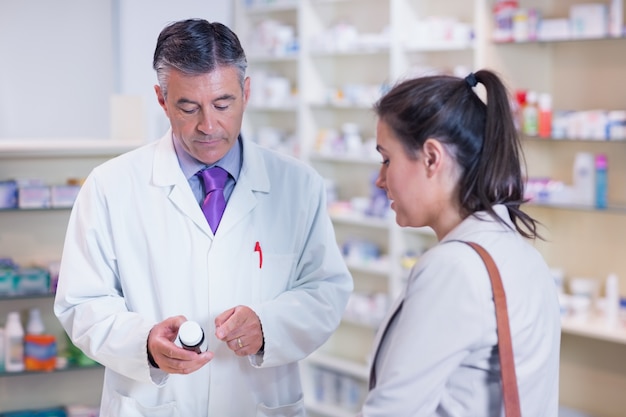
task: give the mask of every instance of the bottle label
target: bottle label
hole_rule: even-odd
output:
[[[23,365],[24,352],[23,339],[20,337],[13,337],[9,336],[7,342],[7,365]]]

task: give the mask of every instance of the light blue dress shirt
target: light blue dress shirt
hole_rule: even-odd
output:
[[[242,147],[243,145],[241,136],[239,136],[237,142],[226,154],[222,159],[211,165],[207,165],[199,161],[192,156],[184,149],[175,135],[173,135],[173,142],[174,146],[180,166],[199,204],[203,201],[205,194],[202,183],[196,175],[197,172],[203,169],[218,166],[224,169],[230,174],[224,189],[224,196],[227,203],[237,182],[242,164]]]

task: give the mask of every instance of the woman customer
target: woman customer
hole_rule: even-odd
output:
[[[377,117],[377,149],[384,159],[376,185],[386,191],[400,227],[431,227],[440,242],[425,253],[411,271],[405,288],[380,329],[374,348],[369,392],[361,412],[362,417],[475,416],[504,416],[496,320],[493,294],[487,269],[476,251],[463,242],[474,242],[485,248],[494,260],[501,276],[506,297],[521,410],[524,416],[558,416],[560,317],[556,287],[545,261],[531,243],[538,237],[538,222],[520,209],[524,199],[523,157],[505,86],[494,72],[481,70],[462,78],[440,75],[407,80],[396,85],[375,106]],[[486,92],[486,103],[481,99],[474,88],[480,83]]]

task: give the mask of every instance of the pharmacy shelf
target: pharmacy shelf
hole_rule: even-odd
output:
[[[381,164],[381,160],[380,156],[376,157],[364,155],[340,154],[330,154],[317,152],[309,153],[309,159],[312,161],[331,162],[336,163],[359,164],[364,164],[369,165],[376,166]]]
[[[336,51],[316,50],[311,52],[311,56],[316,59],[333,58],[344,58],[348,59],[356,57],[369,57],[376,58],[379,56],[387,56],[390,52],[390,47],[374,47],[376,48],[353,49],[342,51]]]
[[[347,85],[390,85],[398,79],[434,70],[450,72],[462,66],[470,70],[491,68],[503,75],[507,84],[513,88],[525,88],[553,94],[555,109],[571,110],[603,108],[622,109],[624,95],[623,70],[626,64],[621,46],[625,38],[612,38],[496,43],[492,42],[493,1],[483,0],[444,2],[437,0],[300,0],[292,10],[298,15],[296,25],[291,12],[274,13],[271,8],[240,9],[235,15],[235,23],[239,30],[245,30],[250,20],[265,17],[287,21],[295,27],[300,47],[297,60],[298,74],[293,81],[301,102],[295,114],[295,135],[300,142],[301,155],[328,178],[335,180],[340,199],[345,201],[369,195],[370,178],[367,170],[380,164],[380,158],[374,152],[356,156],[318,154],[320,131],[332,129],[340,132],[343,124],[353,122],[360,126],[365,148],[369,151],[372,145],[364,142],[375,135],[373,105],[353,105],[343,100],[327,98]],[[589,148],[600,149],[611,156],[609,191],[612,205],[606,209],[559,204],[527,206],[547,228],[560,247],[538,245],[549,263],[563,268],[569,276],[605,275],[609,270],[619,275],[623,287],[626,265],[616,253],[625,245],[622,231],[626,226],[626,208],[616,203],[626,200],[624,181],[626,149],[619,145],[607,145],[610,149],[604,149],[602,141],[528,138],[522,144],[536,153],[526,152],[529,173],[546,171],[556,178],[568,178],[572,152]],[[401,263],[406,253],[430,247],[437,240],[432,230],[416,230],[396,226],[393,215],[381,222],[346,213],[333,215],[336,234],[348,237],[357,229],[372,240],[386,233],[387,240],[378,242],[389,256],[388,286],[390,299],[395,298],[405,284],[406,273]],[[313,41],[342,18],[362,33],[380,33],[384,23],[390,38],[389,48],[365,53],[321,52]],[[472,26],[474,37],[464,42],[443,44],[435,38],[420,43],[412,30],[432,17],[450,17]],[[598,322],[582,323],[563,319],[563,333],[624,344],[622,330],[607,330]],[[327,355],[334,353],[340,358],[350,356],[346,349],[359,349],[371,341],[365,331],[341,325],[337,345],[330,344]],[[593,390],[584,398],[571,390],[560,392],[563,398],[571,397],[599,415],[609,415],[605,410],[600,411],[591,398],[599,396],[616,409],[624,409],[624,402]],[[579,0],[558,0],[546,3],[521,0],[520,8],[537,6],[545,16],[567,16],[567,9]],[[368,268],[349,264],[355,276],[355,284],[369,286],[378,284],[378,271],[372,276],[364,276]],[[316,415],[341,417],[356,414],[347,410],[314,404],[307,407]],[[293,73],[293,62],[269,62],[266,66]],[[621,389],[626,383],[626,375],[619,374],[616,383]],[[539,141],[556,144],[552,146],[533,145]],[[558,142],[569,144],[560,148]]]
[[[342,323],[368,329],[375,331],[378,329],[378,325],[368,322],[364,322],[364,321],[344,316],[341,321]]]
[[[290,63],[288,62],[297,63],[300,56],[296,53],[288,53],[290,54],[278,55],[272,54],[268,54],[248,55],[247,59],[249,63]]]
[[[52,183],[63,183],[69,178],[84,178],[96,166],[114,157],[143,145],[141,141],[98,139],[35,139],[0,139],[0,180],[11,178],[40,178]],[[0,411],[19,409],[26,404],[41,408],[57,405],[61,402],[72,403],[98,404],[100,400],[104,368],[97,366],[73,366],[49,372],[0,372]],[[22,265],[37,264],[44,265],[51,261],[58,260],[62,251],[63,239],[67,224],[68,208],[48,208],[44,209],[27,209],[5,210],[1,211],[0,256],[10,257]],[[0,296],[0,313],[4,316],[9,311],[24,311],[35,306],[39,307],[48,332],[57,336],[58,347],[63,345],[64,331],[54,314],[52,305],[54,293]]]
[[[350,270],[354,272],[358,272],[375,275],[380,277],[386,279],[388,278],[390,269],[389,261],[387,259],[383,260],[375,260],[364,262],[357,262],[347,259],[345,260],[346,264]]]
[[[138,141],[104,140],[90,139],[74,139],[70,140],[64,139],[0,139],[0,159],[20,157],[52,157],[59,156],[63,157],[74,156],[94,156],[115,155],[129,151],[143,144],[142,142]]]
[[[36,212],[57,211],[66,211],[71,210],[71,207],[43,207],[41,208],[0,208],[0,213],[5,212]]]
[[[527,202],[528,206],[532,206],[553,209],[557,210],[578,211],[588,212],[603,213],[626,214],[626,206],[622,205],[609,205],[605,208],[598,208],[594,206],[571,204],[551,203],[547,203],[536,201],[532,201],[528,203]]]
[[[310,364],[329,369],[348,375],[352,376],[360,380],[368,381],[369,375],[369,366],[366,364],[348,360],[327,354],[318,351],[310,355],[307,360]]]
[[[306,104],[314,110],[323,110],[346,111],[372,111],[372,105],[356,104],[346,103],[324,102],[313,102],[313,101]]]
[[[331,212],[330,216],[332,221],[336,223],[341,223],[347,225],[352,225],[361,226],[369,228],[384,229],[388,229],[391,224],[389,219],[370,216],[365,215],[360,213],[351,212],[343,213],[335,213]]]
[[[410,43],[405,44],[404,51],[408,53],[415,52],[449,52],[468,51],[472,51],[475,47],[475,43],[471,42],[446,42],[444,43],[416,44]]]
[[[356,413],[353,411],[349,411],[339,406],[333,405],[322,404],[314,402],[306,403],[306,407],[309,412],[316,414],[320,414],[324,416],[331,417],[353,417]]]
[[[581,37],[575,38],[553,39],[543,39],[523,41],[494,41],[493,43],[497,45],[519,45],[538,44],[542,44],[575,43],[588,42],[611,41],[618,41],[626,39],[626,36],[604,36],[600,37]]]
[[[54,298],[55,294],[53,293],[34,293],[32,294],[7,295],[0,295],[0,302],[6,301],[17,300],[32,300],[46,298]]]
[[[261,4],[251,5],[246,7],[246,13],[251,14],[258,14],[263,15],[268,13],[285,12],[293,12],[297,11],[298,7],[297,1],[276,1],[272,2],[267,2],[267,4]]]
[[[586,318],[579,318],[570,316],[562,318],[562,332],[569,334],[626,345],[626,326],[622,320],[613,327],[607,326],[604,318],[600,315],[593,315]]]
[[[522,138],[523,141],[536,142],[542,142],[548,144],[553,143],[557,144],[578,143],[609,144],[625,144],[626,140],[608,140],[604,139],[582,138],[569,138],[571,137],[558,138],[531,136],[523,135]]]
[[[258,112],[276,112],[293,113],[297,112],[297,107],[294,105],[275,105],[277,106],[269,105],[260,106],[258,105],[252,105],[247,107],[247,111]]]
[[[75,365],[71,364],[63,368],[60,368],[49,371],[26,371],[14,372],[0,371],[0,378],[5,377],[14,377],[27,375],[30,376],[40,374],[44,374],[48,375],[51,374],[78,371],[96,369],[103,369],[102,365],[98,364],[88,365]]]

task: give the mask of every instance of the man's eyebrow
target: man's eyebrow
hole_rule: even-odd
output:
[[[236,96],[232,94],[224,94],[214,99],[213,102],[217,101],[226,100],[235,100],[236,98]]]
[[[180,98],[177,102],[178,105],[185,104],[189,104],[198,105],[200,104],[192,100],[185,98]]]
[[[228,100],[231,101],[236,100],[236,96],[232,94],[224,94],[222,95],[217,97],[212,101],[215,102],[224,100]],[[193,100],[189,99],[182,97],[184,98],[180,98],[177,102],[178,105],[189,104],[199,106],[201,105],[197,102]]]

